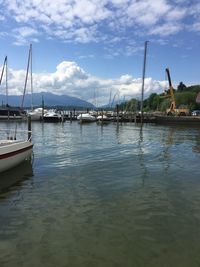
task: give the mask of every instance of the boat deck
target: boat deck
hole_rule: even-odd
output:
[[[19,143],[21,141],[17,140],[19,141],[15,140],[0,140],[0,146],[4,146],[15,143]]]

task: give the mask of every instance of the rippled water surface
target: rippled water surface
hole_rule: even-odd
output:
[[[76,266],[87,267],[129,267],[193,267],[200,266],[200,132],[200,128],[191,128],[150,125],[139,126],[133,123],[121,124],[112,124],[101,126],[94,123],[80,126],[77,122],[60,124],[32,123],[34,150],[33,163],[26,162],[10,171],[0,175],[0,267],[43,267],[47,266],[58,267],[72,267]],[[18,128],[25,128],[25,124],[19,124]],[[0,127],[5,127],[5,123],[1,123]]]

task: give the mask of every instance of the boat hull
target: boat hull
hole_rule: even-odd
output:
[[[8,141],[6,142],[1,142],[0,145],[0,172],[2,172],[10,169],[16,166],[25,160],[31,157],[33,145],[30,141]]]
[[[46,122],[60,122],[64,121],[64,119],[60,117],[55,117],[51,116],[53,117],[43,117],[43,121]]]
[[[97,121],[95,120],[97,119],[93,116],[87,113],[85,114],[80,114],[77,118],[77,119],[79,122],[80,123],[89,123]]]

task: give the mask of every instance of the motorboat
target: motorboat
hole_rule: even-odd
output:
[[[97,122],[100,123],[108,123],[112,121],[112,118],[107,116],[108,115],[102,114],[98,116],[97,117]]]
[[[95,122],[96,121],[96,117],[88,113],[85,113],[81,114],[77,116],[77,120],[81,123],[88,122]]]
[[[19,132],[22,137],[24,135],[21,133],[25,131],[18,131],[16,132],[16,130],[11,133],[4,139],[0,139],[0,172],[3,172],[8,170],[18,165],[24,161],[31,158],[33,146],[33,144],[31,140],[31,133],[32,132],[28,131],[28,138],[26,139],[23,138],[18,140],[17,139],[16,137]],[[8,135],[8,131],[7,129],[3,130],[1,129],[1,134],[3,132]]]
[[[31,121],[39,121],[43,120],[44,115],[47,113],[47,110],[40,107],[41,108],[37,108],[29,112],[28,111],[28,115],[31,117]]]
[[[55,110],[50,110],[44,114],[43,121],[46,122],[63,122],[64,120],[64,116],[59,112]]]

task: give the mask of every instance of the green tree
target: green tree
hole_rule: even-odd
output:
[[[185,84],[182,83],[184,82],[180,82],[178,86],[177,85],[177,90],[178,92],[182,92],[187,88]]]

